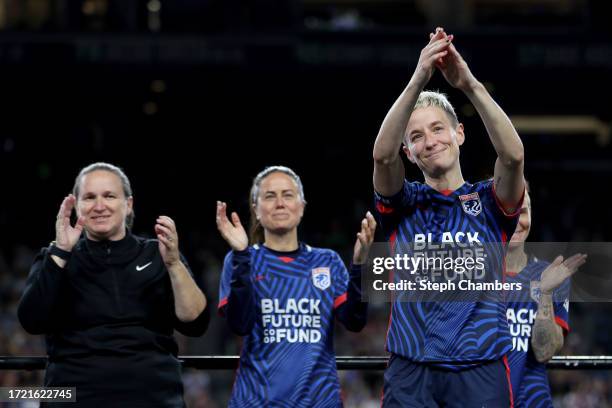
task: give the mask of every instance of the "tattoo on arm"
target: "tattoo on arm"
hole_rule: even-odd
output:
[[[552,300],[552,295],[545,295],[543,294],[538,305],[538,309],[533,329],[531,342],[534,353],[538,361],[543,362],[548,360],[559,350],[563,343],[563,336],[560,329],[554,320],[554,316]]]
[[[553,316],[553,307],[552,302],[551,295],[542,295],[539,305],[538,304],[537,318],[548,320],[552,320]]]

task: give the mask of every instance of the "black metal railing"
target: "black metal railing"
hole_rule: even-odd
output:
[[[554,356],[547,364],[547,368],[552,369],[581,370],[607,370],[612,369],[612,356]],[[239,356],[228,356],[213,355],[209,356],[178,356],[185,368],[191,368],[211,370],[224,370],[237,368],[239,361]],[[387,364],[388,356],[339,356],[336,358],[338,370],[384,370]],[[47,356],[0,356],[0,370],[41,370],[46,368]]]

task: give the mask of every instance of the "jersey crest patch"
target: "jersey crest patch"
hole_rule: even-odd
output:
[[[480,214],[482,210],[482,204],[479,197],[478,192],[473,193],[459,196],[459,199],[461,202],[462,207],[465,213],[474,216],[476,216]]]
[[[314,286],[322,290],[329,288],[331,284],[331,280],[330,269],[329,267],[320,267],[312,269],[312,278]]]

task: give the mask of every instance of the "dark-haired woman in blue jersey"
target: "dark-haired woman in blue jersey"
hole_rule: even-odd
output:
[[[261,171],[254,180],[250,196],[251,218],[251,244],[237,214],[231,213],[231,221],[227,216],[225,203],[217,202],[216,220],[219,231],[232,249],[225,258],[220,288],[219,313],[226,317],[233,332],[244,337],[240,363],[229,407],[340,407],[342,403],[333,347],[334,317],[338,318],[349,331],[360,331],[366,323],[367,303],[361,303],[361,266],[365,261],[375,233],[376,223],[369,211],[362,221],[355,245],[350,273],[337,253],[332,250],[312,247],[299,241],[297,229],[304,212],[305,204],[303,187],[299,177],[288,167],[274,166]]]

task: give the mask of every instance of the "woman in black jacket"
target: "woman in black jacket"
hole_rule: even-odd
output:
[[[200,336],[206,331],[209,317],[205,296],[195,282],[186,261],[179,253],[178,237],[173,220],[166,216],[157,217],[155,228],[157,240],[138,237],[129,233],[133,217],[133,198],[129,180],[120,168],[106,163],[95,163],[82,169],[75,181],[73,192],[63,200],[56,220],[56,239],[49,247],[43,248],[34,261],[18,311],[21,324],[30,334],[45,334],[49,359],[45,380],[46,387],[76,387],[77,406],[104,405],[127,407],[147,406],[184,407],[180,363],[177,358],[177,345],[173,337],[174,328],[188,336]],[[78,219],[73,227],[69,221],[74,208]]]

